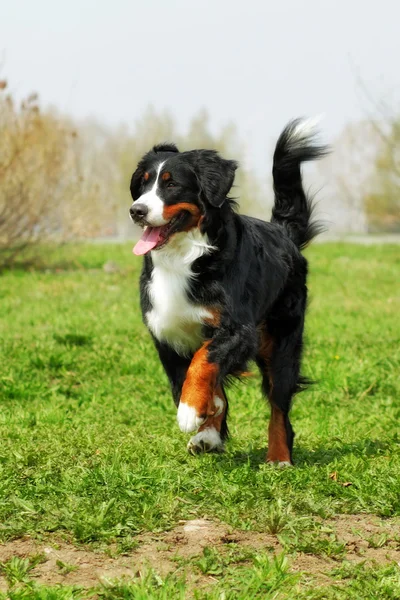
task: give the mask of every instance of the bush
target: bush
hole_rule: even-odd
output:
[[[73,126],[65,119],[48,111],[44,112],[40,109],[37,96],[33,94],[19,104],[7,92],[7,84],[3,80],[0,84],[0,268],[10,265],[29,249],[32,257],[32,247],[51,241],[64,241],[68,239],[95,235],[102,231],[104,207],[99,200],[99,182],[92,178],[84,162],[86,147]]]
[[[398,118],[392,120],[387,128],[387,133],[383,127],[379,130],[381,135],[381,146],[376,158],[374,169],[371,179],[371,190],[365,199],[365,209],[367,214],[370,231],[400,232],[400,121]]]

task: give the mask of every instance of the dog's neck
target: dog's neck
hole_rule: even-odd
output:
[[[207,235],[202,233],[197,228],[187,232],[182,232],[176,233],[166,246],[151,253],[151,256],[154,267],[172,271],[180,271],[183,267],[188,268],[196,260],[206,254],[211,253],[215,248],[209,242]]]

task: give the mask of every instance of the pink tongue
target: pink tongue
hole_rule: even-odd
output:
[[[141,238],[133,248],[133,253],[136,255],[143,255],[150,251],[157,245],[161,238],[161,233],[162,227],[147,227],[143,234]]]

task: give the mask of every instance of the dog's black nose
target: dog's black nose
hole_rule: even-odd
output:
[[[129,212],[132,219],[143,219],[148,213],[148,207],[143,203],[137,203],[139,204],[134,203],[131,207]]]

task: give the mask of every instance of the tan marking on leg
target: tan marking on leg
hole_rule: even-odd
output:
[[[194,355],[190,364],[182,390],[180,402],[188,405],[196,410],[197,416],[201,417],[205,417],[209,415],[209,410],[213,411],[213,398],[218,372],[218,364],[208,362],[208,347],[210,342],[206,341]]]
[[[226,409],[226,399],[221,387],[218,385],[210,401],[208,406],[207,417],[206,421],[200,426],[199,431],[202,431],[207,428],[214,427],[216,431],[220,432]],[[223,402],[223,407],[221,409],[215,405],[215,395]]]
[[[206,452],[224,452],[224,446],[220,436],[222,422],[225,415],[227,404],[225,395],[221,387],[217,386],[208,407],[208,415],[205,421],[199,428],[197,434],[190,439],[187,448],[190,454],[198,454]]]
[[[290,453],[287,441],[287,437],[284,414],[272,401],[272,395],[274,384],[273,378],[270,369],[270,365],[274,342],[273,338],[268,333],[265,323],[261,323],[258,328],[259,332],[259,343],[258,354],[263,359],[265,366],[264,374],[269,378],[269,397],[271,408],[271,416],[268,431],[268,450],[266,460],[269,462],[275,462],[291,464]]]
[[[272,404],[271,405],[271,417],[269,425],[269,429],[268,450],[266,459],[268,462],[291,463],[290,453],[287,442],[287,438],[284,414],[279,408]]]

